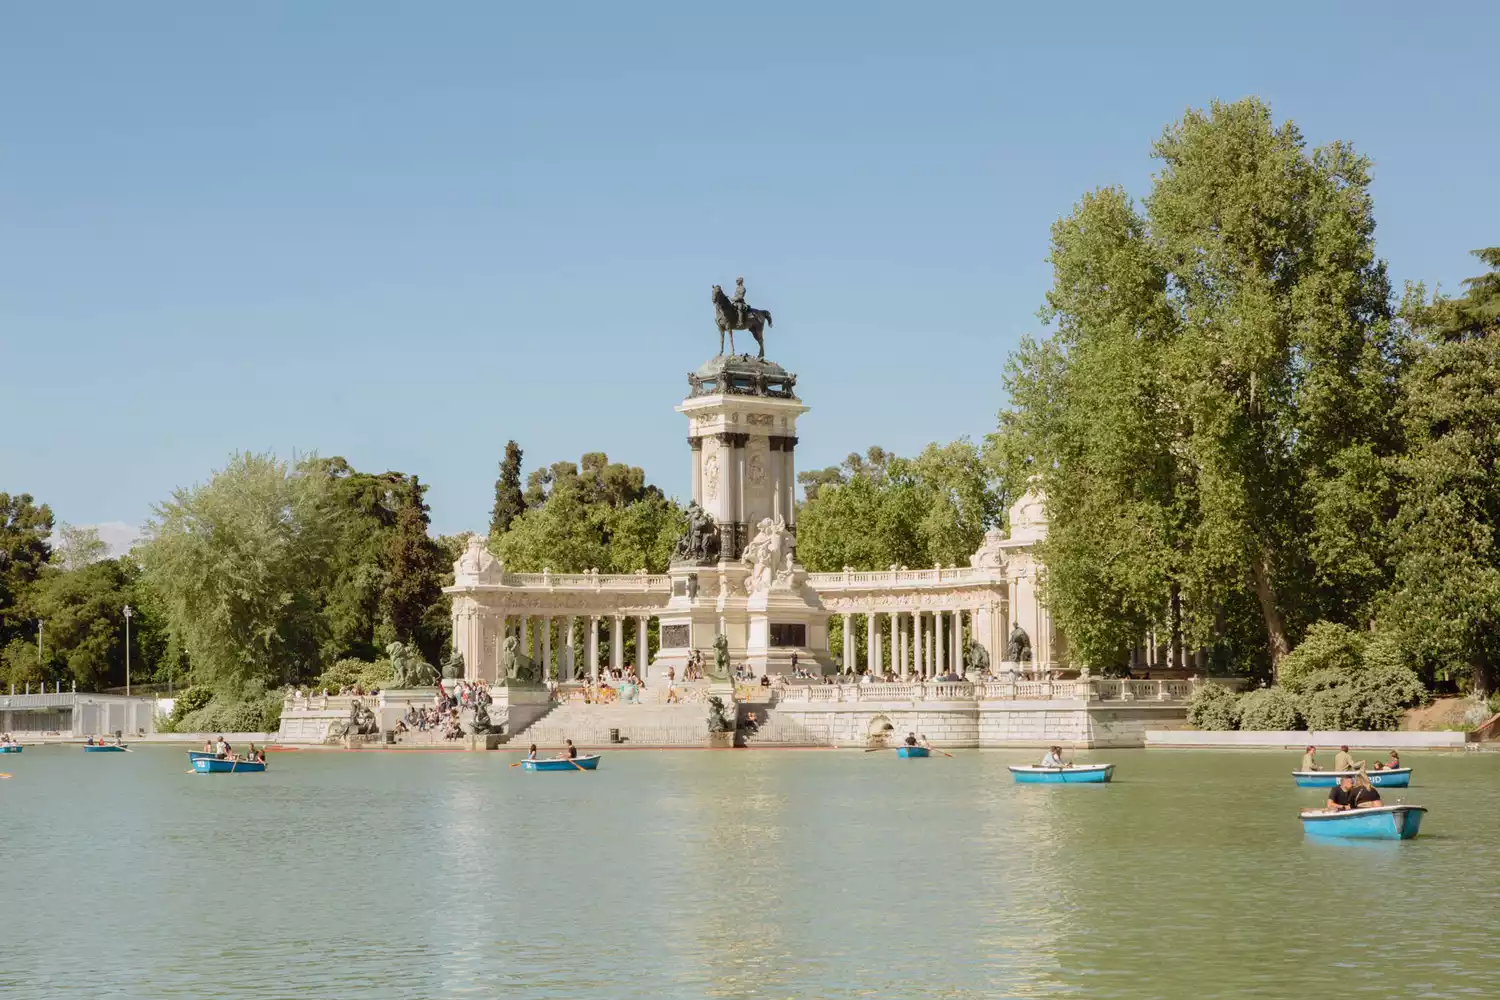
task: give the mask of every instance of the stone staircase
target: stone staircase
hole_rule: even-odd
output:
[[[706,707],[701,704],[594,704],[571,701],[557,706],[530,726],[512,735],[509,740],[510,746],[534,744],[544,747],[560,746],[566,738],[581,746],[600,746],[609,744],[610,729],[618,729],[623,745],[656,746],[705,746],[708,735]]]

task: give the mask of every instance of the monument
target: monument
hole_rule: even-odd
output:
[[[747,666],[757,674],[789,671],[794,653],[799,664],[815,671],[833,668],[827,649],[827,613],[795,560],[795,455],[797,419],[809,409],[795,396],[796,376],[765,357],[764,329],[771,326],[771,313],[745,304],[743,279],[738,279],[732,300],[715,284],[712,293],[721,352],[688,375],[689,393],[677,410],[688,419],[692,490],[687,529],[678,542],[669,572],[672,587],[669,605],[660,612],[661,648],[655,662],[683,669],[694,650],[710,650],[719,635],[726,636],[731,664]],[[748,329],[760,345],[759,356],[733,354],[733,330]],[[731,354],[721,353],[728,334]]]

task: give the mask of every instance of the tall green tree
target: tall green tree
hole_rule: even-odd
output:
[[[1396,555],[1395,584],[1386,597],[1380,625],[1397,635],[1401,648],[1427,679],[1463,681],[1480,691],[1493,691],[1500,680],[1500,247],[1475,252],[1492,270],[1465,282],[1466,295],[1425,304],[1418,289],[1404,306],[1421,338],[1404,383],[1407,452],[1400,462],[1399,512],[1393,523]]]
[[[170,629],[189,658],[195,681],[229,691],[254,683],[271,686],[312,677],[320,671],[319,651],[325,627],[318,598],[328,579],[339,527],[329,502],[330,480],[321,464],[307,460],[294,467],[267,455],[237,454],[205,484],[174,491],[171,500],[157,506],[138,551],[147,584],[158,594]]]
[[[904,564],[915,568],[964,564],[981,543],[984,532],[1002,518],[1004,493],[976,446],[963,438],[947,445],[930,444],[914,459],[901,458],[877,446],[849,456],[841,466],[806,472],[798,476],[808,498],[798,512],[798,559],[812,571],[836,571],[846,567],[869,570]]]
[[[515,440],[509,440],[506,445],[504,458],[499,467],[499,474],[495,484],[495,496],[490,525],[490,537],[498,537],[506,532],[515,518],[521,515],[527,507],[522,490],[522,450]]]
[[[52,551],[49,541],[54,524],[52,512],[46,504],[37,504],[31,494],[0,493],[0,647],[34,632],[34,616],[28,606],[27,591],[40,576],[50,560]]]
[[[57,530],[58,542],[52,553],[51,561],[66,570],[75,570],[109,557],[109,546],[101,538],[97,529],[90,527],[81,527],[63,523]]]
[[[89,691],[122,686],[126,682],[124,606],[131,605],[135,616],[131,620],[132,678],[137,685],[152,680],[161,647],[161,624],[153,615],[153,605],[140,599],[139,566],[128,558],[95,561],[71,570],[51,570],[36,584],[35,607],[46,623],[47,652],[52,679],[75,682],[79,690]]]
[[[425,488],[413,474],[401,488],[394,529],[389,536],[387,560],[387,581],[382,598],[382,604],[397,641],[416,644],[429,662],[438,662],[444,638],[429,631],[430,609],[442,599],[442,551],[428,533],[430,520],[428,507],[424,500]]]
[[[1390,570],[1386,522],[1393,502],[1385,462],[1400,442],[1393,414],[1401,346],[1384,265],[1375,257],[1368,161],[1340,142],[1312,151],[1291,122],[1275,123],[1267,106],[1252,99],[1188,112],[1153,147],[1162,167],[1140,213],[1119,190],[1096,191],[1053,231],[1054,286],[1043,314],[1058,325],[1049,343],[1023,349],[1012,372],[1013,409],[1003,420],[997,451],[1030,466],[1049,498],[1048,582],[1060,623],[1088,659],[1114,657],[1145,624],[1187,627],[1200,642],[1240,632],[1232,617],[1251,599],[1260,619],[1264,660],[1273,668],[1311,620],[1367,618]]]

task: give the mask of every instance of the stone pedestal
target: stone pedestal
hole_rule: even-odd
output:
[[[790,673],[793,653],[797,656],[799,666],[817,673],[833,672],[834,666],[828,647],[828,620],[830,616],[812,590],[806,586],[806,572],[795,566],[789,581],[772,585],[769,589],[750,595],[746,600],[749,628],[745,658],[754,673],[759,674]]]

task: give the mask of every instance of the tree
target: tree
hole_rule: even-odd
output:
[[[1054,284],[1042,316],[1058,326],[1046,343],[1025,345],[1011,367],[1012,405],[992,446],[1013,482],[1022,470],[1038,477],[1048,499],[1047,588],[1057,619],[1087,662],[1117,658],[1150,626],[1207,645],[1242,630],[1235,618],[1251,599],[1260,620],[1263,656],[1273,669],[1305,625],[1326,613],[1345,618],[1368,617],[1390,571],[1386,523],[1393,499],[1384,464],[1400,443],[1393,412],[1402,343],[1391,317],[1385,267],[1375,256],[1367,161],[1341,142],[1309,152],[1294,124],[1273,124],[1269,108],[1254,99],[1189,112],[1157,141],[1153,152],[1163,165],[1140,212],[1116,188],[1094,192],[1053,229]]]
[[[1421,289],[1414,290],[1403,309],[1420,333],[1416,360],[1403,378],[1407,452],[1399,463],[1399,508],[1391,534],[1395,541],[1395,584],[1385,598],[1381,623],[1398,636],[1401,647],[1427,679],[1463,681],[1481,693],[1494,690],[1500,678],[1500,474],[1500,247],[1475,252],[1493,270],[1465,282],[1465,296],[1424,304]]]
[[[943,446],[931,444],[914,459],[904,459],[873,446],[863,456],[851,453],[842,466],[803,474],[802,479],[812,492],[798,513],[798,559],[813,571],[837,571],[846,566],[866,570],[901,565],[917,567],[962,564],[980,545],[985,531],[1001,517],[1003,491],[974,445],[965,438]]]
[[[34,632],[34,617],[27,603],[27,589],[42,573],[51,556],[50,538],[54,525],[52,512],[46,504],[37,505],[31,495],[0,493],[0,646]]]
[[[490,537],[498,537],[506,532],[515,518],[521,515],[527,506],[522,494],[521,481],[522,450],[514,439],[506,444],[504,460],[499,465],[499,475],[495,484],[495,496],[490,525]]]
[[[73,681],[81,691],[121,686],[125,683],[125,640],[123,606],[131,604],[136,613],[132,623],[133,677],[138,683],[150,677],[154,661],[140,655],[143,649],[159,649],[159,625],[138,599],[137,581],[141,572],[132,559],[100,560],[69,571],[50,570],[36,585],[35,605],[38,613],[46,622],[47,651],[54,678]]]
[[[101,539],[97,529],[90,527],[79,527],[64,523],[58,529],[59,542],[52,552],[51,560],[65,570],[75,570],[109,557],[109,546]]]
[[[429,661],[438,659],[442,649],[443,636],[431,634],[427,627],[430,608],[441,600],[442,563],[440,549],[428,533],[429,513],[424,498],[425,489],[414,474],[402,487],[394,529],[389,536],[387,557],[388,575],[382,598],[382,606],[398,642],[415,644]]]
[[[158,594],[170,628],[189,658],[196,681],[228,691],[256,682],[270,688],[319,673],[319,650],[325,627],[317,598],[328,580],[339,528],[329,502],[330,478],[315,459],[292,466],[266,455],[237,454],[204,485],[175,490],[170,500],[157,506],[138,552],[147,584]]]

